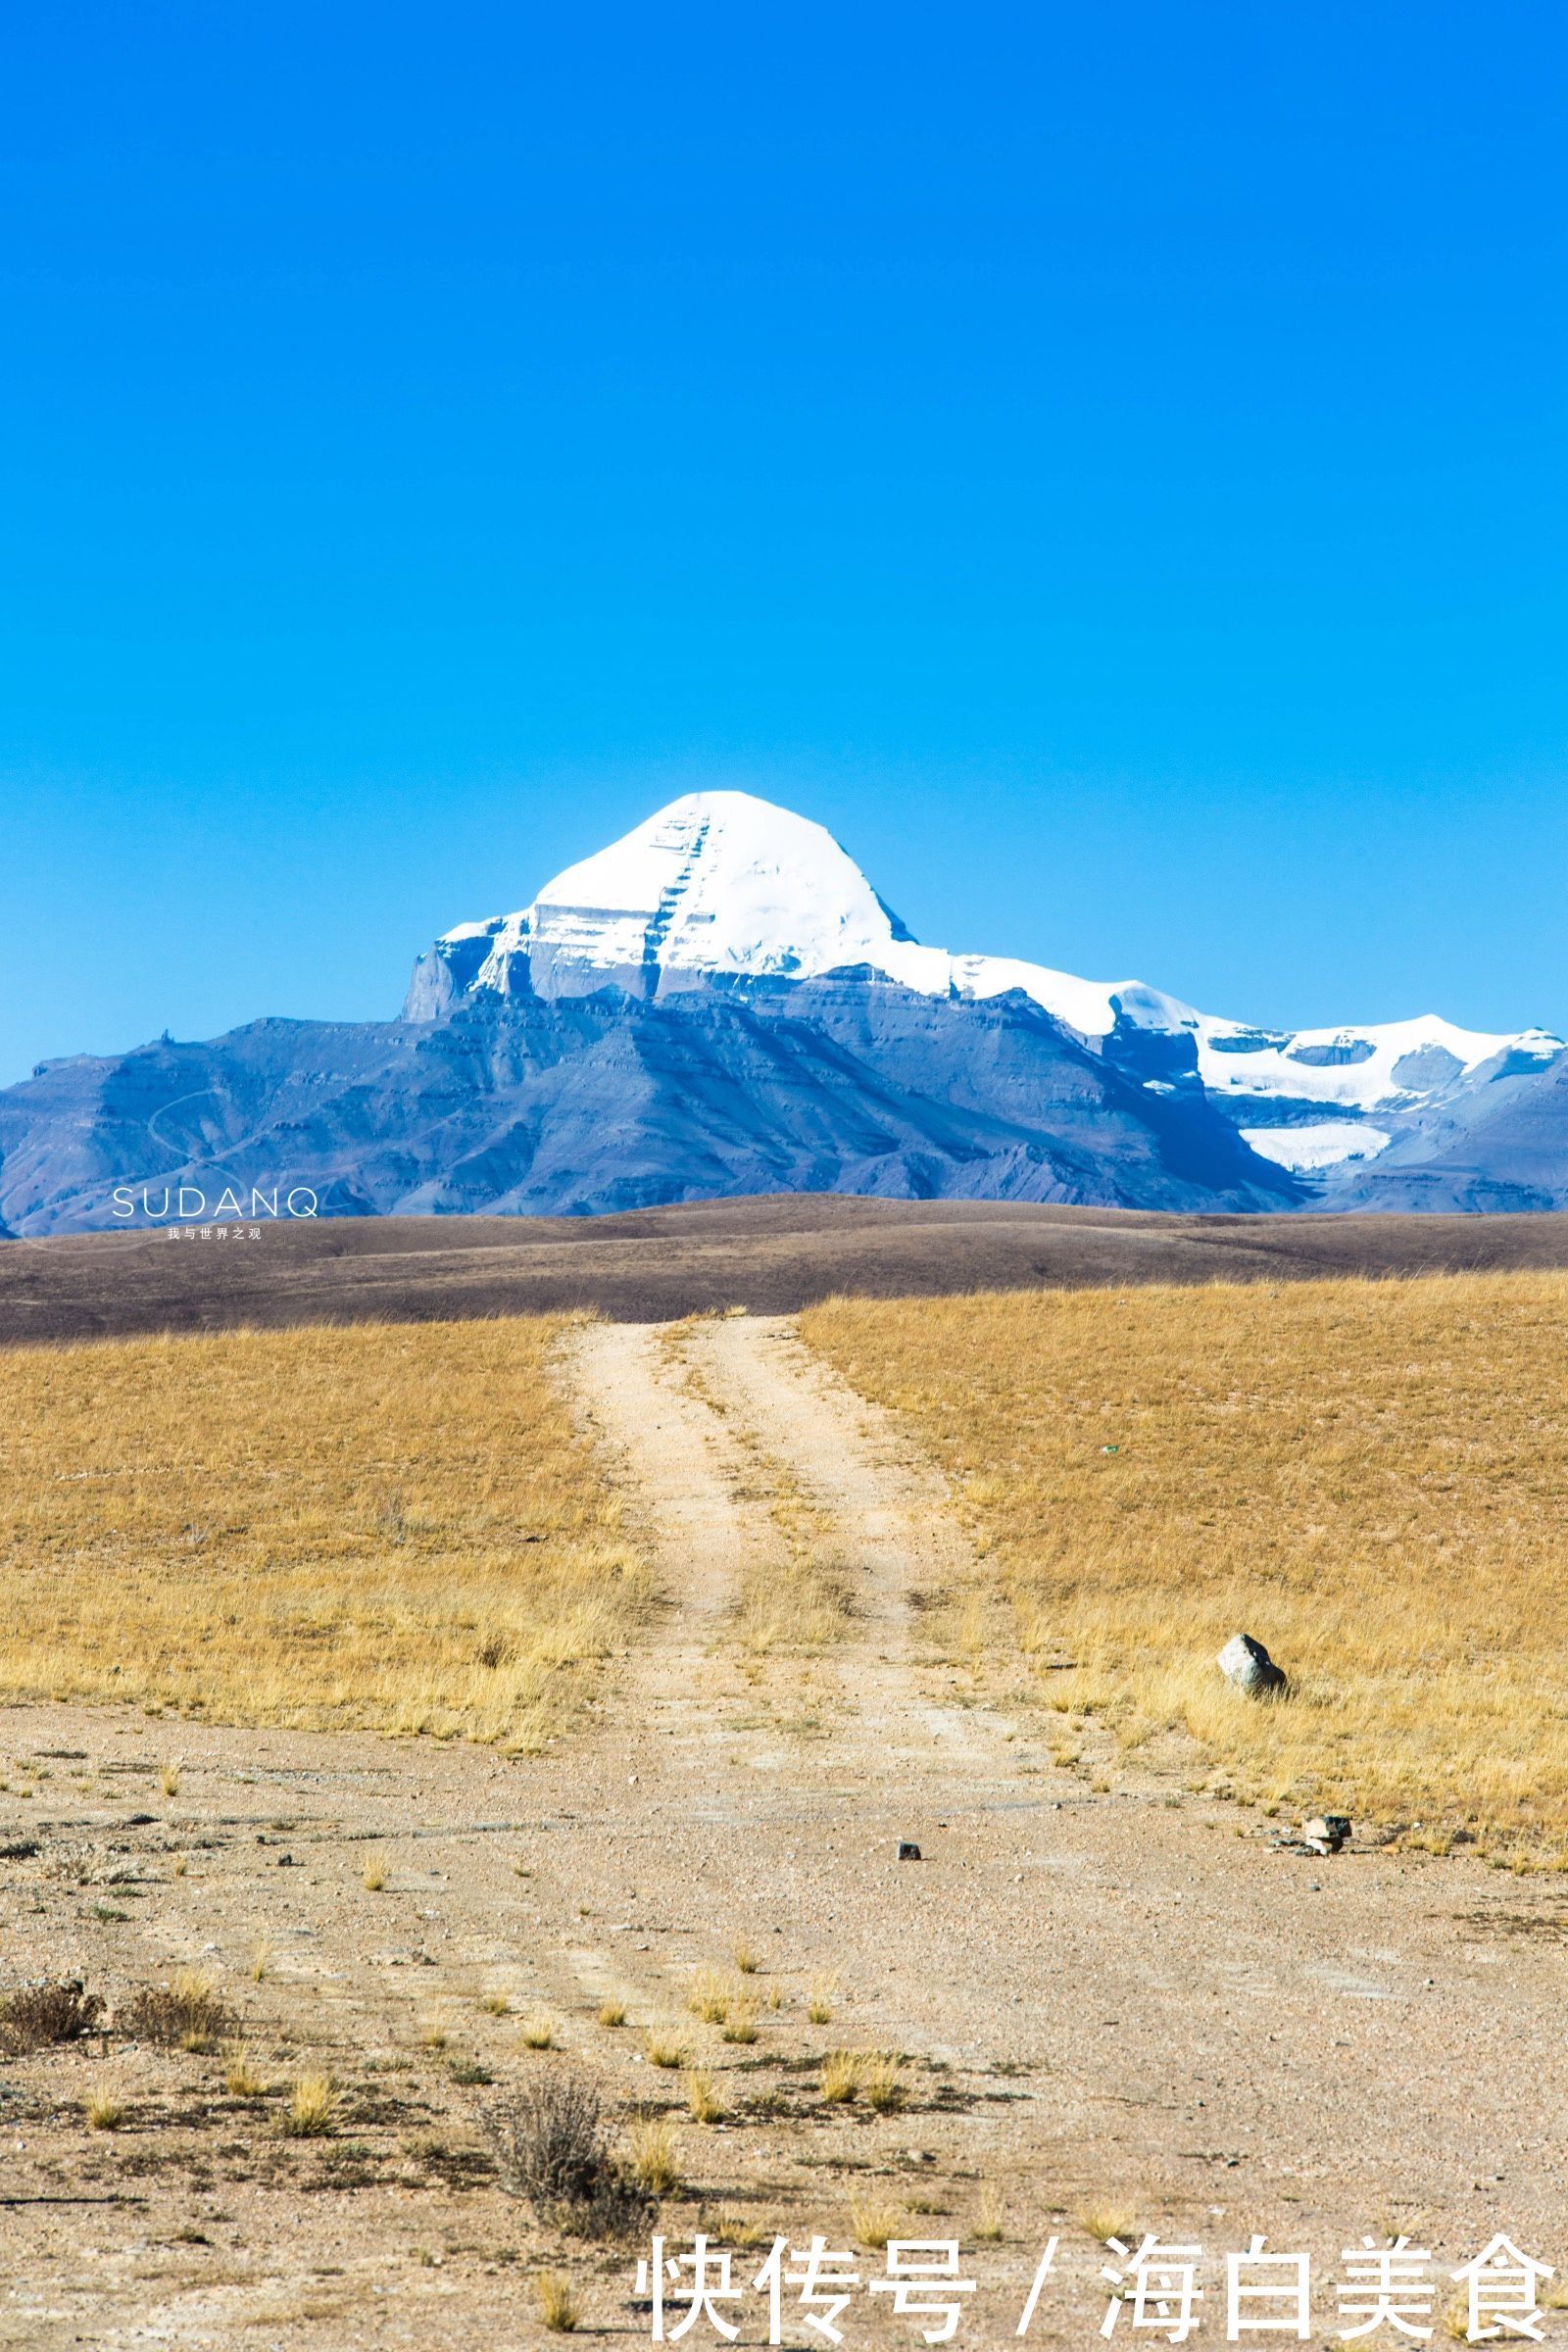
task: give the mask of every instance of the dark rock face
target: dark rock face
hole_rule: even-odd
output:
[[[421,967],[422,1019],[365,1025],[263,1020],[204,1045],[158,1043],[118,1057],[74,1057],[0,1094],[0,1220],[21,1236],[175,1220],[181,1185],[210,1205],[229,1188],[244,1210],[252,1192],[311,1188],[324,1216],[444,1212],[588,1213],[740,1194],[821,1190],[895,1198],[961,1198],[1229,1211],[1294,1207],[1305,1197],[1298,1180],[1254,1153],[1181,1070],[1153,1086],[1087,1049],[1021,993],[976,1002],[919,995],[865,975],[689,988],[652,1000],[614,988],[560,997],[458,995],[449,956]],[[117,1186],[134,1213],[114,1214]],[[484,940],[456,944],[482,956]]]

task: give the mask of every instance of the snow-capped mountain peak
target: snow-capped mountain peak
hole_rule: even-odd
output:
[[[1393,1023],[1285,1032],[1207,1014],[1138,980],[1096,982],[1023,959],[949,952],[917,943],[833,836],[817,823],[743,791],[709,791],[679,797],[605,849],[561,872],[521,910],[450,930],[416,965],[406,1010],[412,1020],[439,1017],[464,997],[573,996],[612,986],[647,999],[714,982],[802,981],[856,967],[923,995],[984,1000],[1020,990],[1093,1050],[1115,1058],[1129,1075],[1156,1088],[1199,1083],[1258,1152],[1298,1170],[1329,1170],[1369,1159],[1493,1079],[1537,1077],[1562,1050],[1562,1040],[1537,1028],[1509,1035],[1467,1032],[1434,1014]]]

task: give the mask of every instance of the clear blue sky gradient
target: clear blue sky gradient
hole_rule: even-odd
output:
[[[0,445],[8,549],[1,576],[0,1080],[47,1054],[212,1033],[264,1012],[364,1018],[396,1008],[415,951],[451,922],[502,910],[680,789],[737,783],[830,824],[920,936],[1108,975],[1135,972],[1212,1009],[1289,1024],[1441,1010],[1477,1026],[1568,1025],[1564,423],[1567,17],[1554,5],[1033,0],[1031,5],[720,7],[92,4],[12,11],[5,35]]]

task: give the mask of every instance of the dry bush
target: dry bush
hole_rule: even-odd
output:
[[[646,2053],[650,2063],[658,2069],[675,2069],[685,2065],[687,2056],[686,2045],[672,2035],[656,2030],[649,2034],[646,2046]]]
[[[538,2051],[549,2050],[555,2046],[555,2031],[553,2021],[542,2012],[533,2012],[524,2021],[519,2029],[519,2039],[524,2047]]]
[[[78,1980],[25,1985],[0,1999],[0,2056],[22,2056],[50,2045],[74,2041],[95,2030],[104,2008],[100,1997],[86,1993]]]
[[[831,2021],[836,2003],[840,1997],[837,1982],[833,1978],[819,1977],[812,1981],[808,1994],[807,2015],[811,2024],[824,2024]]]
[[[0,1565],[9,1601],[0,1640],[0,1694],[141,1702],[238,1722],[459,1735],[533,1749],[573,1714],[600,1659],[626,1642],[645,1606],[649,1578],[552,1373],[564,1318],[517,1319],[154,1338],[0,1353]],[[377,1507],[394,1473],[400,1486],[400,1539],[394,1543]],[[185,1532],[197,1511],[213,1524],[198,1549]]]
[[[603,2027],[612,2029],[623,2027],[626,2022],[626,2010],[624,2004],[616,1999],[607,1999],[597,2012],[597,2022]]]
[[[126,2110],[123,2100],[110,2085],[99,2085],[89,2092],[82,2101],[83,2118],[90,2130],[108,2132],[116,2131],[125,2118]]]
[[[254,2067],[248,2051],[243,2047],[236,2047],[227,2056],[224,2079],[225,2091],[232,2097],[253,2102],[266,2095],[268,2084],[266,2078]]]
[[[753,2045],[758,2039],[758,2008],[755,2000],[744,1997],[732,1999],[719,2037],[728,2044]]]
[[[181,1970],[168,1986],[142,1988],[116,2017],[119,2029],[132,2038],[194,2053],[208,2052],[233,2032],[237,2020],[209,1978],[193,1971]]]
[[[1483,1847],[1552,1861],[1568,1841],[1568,1423],[1561,1413],[1561,1367],[1568,1349],[1568,1275],[1542,1273],[986,1296],[889,1302],[834,1300],[804,1315],[803,1333],[861,1393],[901,1414],[947,1473],[978,1553],[973,1587],[932,1617],[940,1643],[956,1654],[966,1619],[1011,1670],[1020,1654],[1040,1667],[1043,1691],[1066,1710],[1093,1712],[1129,1745],[1168,1733],[1202,1743],[1244,1798],[1476,1838]],[[1292,1702],[1266,1710],[1239,1699],[1214,1667],[1214,1653],[1237,1629],[1261,1638],[1293,1677]]]
[[[616,2160],[607,2126],[602,2098],[589,2079],[573,2067],[563,2065],[493,2109],[486,2120],[503,2180],[514,2192],[526,2196],[541,2221],[574,2234],[601,2237],[628,2234],[640,2226],[649,2208],[649,2195]]]

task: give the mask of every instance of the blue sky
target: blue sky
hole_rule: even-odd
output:
[[[829,823],[921,936],[1106,974],[1134,971],[1207,1007],[1284,1024],[1441,1010],[1474,1025],[1568,1024],[1562,102],[1568,21],[1552,6],[1123,4],[710,8],[91,5],[14,12],[5,35],[0,455],[9,558],[0,571],[1,1081],[47,1054],[216,1031],[265,1011],[360,1018],[395,1008],[415,951],[447,924],[523,903],[550,872],[695,784],[759,788]]]

